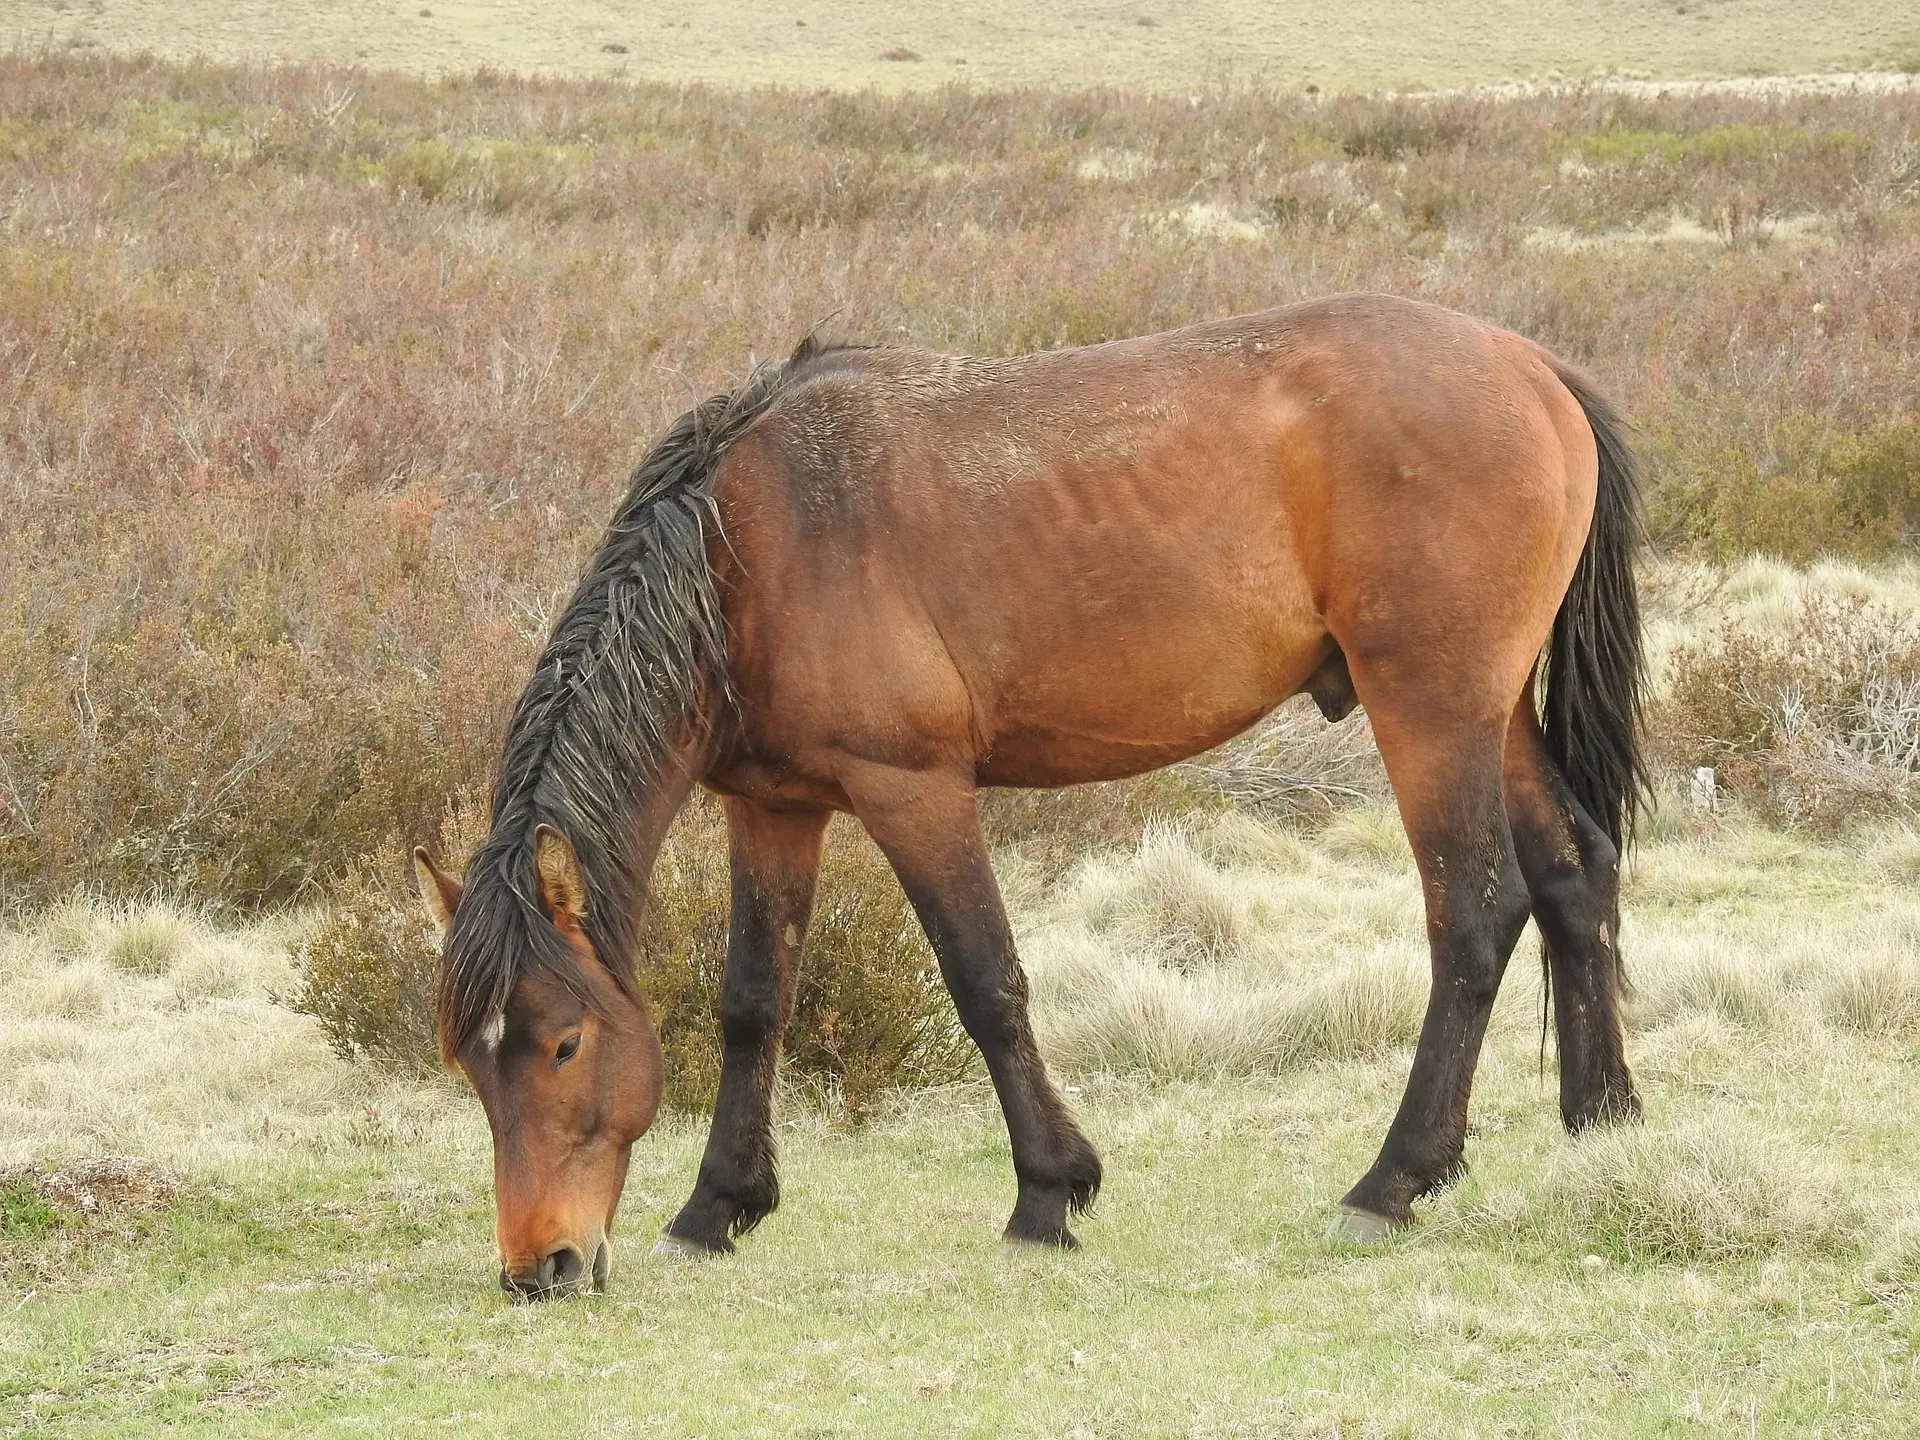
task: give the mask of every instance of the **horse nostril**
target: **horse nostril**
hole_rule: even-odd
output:
[[[542,1262],[541,1273],[544,1289],[559,1289],[570,1288],[579,1281],[586,1269],[584,1258],[580,1251],[570,1245],[548,1255]]]

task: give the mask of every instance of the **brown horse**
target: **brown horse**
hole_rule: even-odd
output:
[[[502,1284],[541,1295],[601,1282],[630,1146],[651,1123],[661,1089],[660,1051],[632,969],[648,874],[664,831],[696,782],[721,794],[730,826],[733,910],[720,1007],[724,1067],[698,1184],[660,1243],[693,1252],[724,1252],[778,1203],[769,1099],[830,813],[855,814],[888,857],[927,932],[962,1022],[981,1050],[1005,1113],[1018,1189],[1007,1238],[1072,1246],[1068,1220],[1094,1200],[1101,1165],[1048,1076],[1028,1023],[1027,991],[975,808],[980,786],[1055,786],[1140,773],[1206,751],[1304,689],[1332,716],[1367,707],[1423,881],[1432,959],[1432,994],[1405,1096],[1376,1162],[1347,1195],[1335,1225],[1360,1238],[1378,1237],[1462,1167],[1469,1088],[1496,988],[1530,911],[1545,937],[1560,1049],[1562,1117],[1573,1129],[1638,1111],[1622,1048],[1616,931],[1618,850],[1640,790],[1636,481],[1617,418],[1588,382],[1531,342],[1451,312],[1383,296],[1351,295],[1114,343],[1003,360],[808,345],[681,418],[645,459],[512,717],[489,836],[460,885],[416,851],[424,893],[446,929],[440,1043],[481,1095],[494,1134]],[[1544,725],[1534,702],[1544,650]]]

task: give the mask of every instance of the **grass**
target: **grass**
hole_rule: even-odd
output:
[[[1908,1123],[1912,1021],[1877,1025],[1855,991],[1913,1002],[1889,970],[1920,935],[1907,840],[1840,845],[1786,837],[1730,819],[1667,820],[1632,868],[1624,946],[1640,988],[1629,1041],[1649,1110],[1643,1127],[1571,1141],[1558,1131],[1552,1076],[1538,1071],[1536,968],[1523,948],[1499,1006],[1475,1099],[1471,1175],[1377,1254],[1323,1239],[1332,1203],[1369,1160],[1404,1080],[1420,921],[1408,869],[1363,810],[1318,836],[1236,816],[1169,832],[1022,900],[1017,917],[1047,1051],[1107,1161],[1109,1182],[1076,1257],[1003,1251],[996,1238],[1012,1185],[992,1092],[976,1081],[886,1099],[857,1131],[795,1092],[781,1106],[784,1206],[730,1261],[692,1266],[655,1261],[643,1250],[690,1186],[704,1132],[699,1119],[671,1117],[637,1148],[612,1292],[577,1304],[513,1306],[491,1284],[488,1134],[474,1101],[445,1081],[389,1078],[340,1062],[310,1022],[274,1004],[295,927],[232,933],[177,915],[178,954],[165,974],[107,969],[102,958],[141,915],[76,904],[8,932],[0,961],[17,1004],[0,1023],[0,1162],[57,1177],[104,1153],[163,1166],[168,1183],[84,1215],[56,1181],[0,1173],[0,1410],[11,1433],[105,1434],[172,1425],[207,1434],[465,1428],[672,1434],[1369,1435],[1760,1433],[1901,1434],[1920,1421],[1909,1376],[1920,1346],[1911,1198],[1920,1173]],[[1174,1006],[1199,1003],[1208,977],[1237,966],[1246,1032],[1300,1036],[1296,1054],[1241,1064],[1216,1016],[1212,1063],[1155,1064],[1184,1023],[1171,1011],[1100,1012],[1146,966],[1178,980]],[[1730,1011],[1698,972],[1733,956],[1771,1003]],[[1096,1054],[1065,982],[1072,965],[1083,997],[1133,1051]],[[83,1026],[63,1018],[62,977],[98,972],[98,1007]],[[244,976],[236,993],[196,991],[185,974],[218,951]],[[1254,979],[1263,974],[1290,1007],[1294,1031],[1269,1031]],[[1094,925],[1108,938],[1105,970],[1085,948]]]
[[[1041,9],[1004,0],[904,9],[863,0],[784,0],[748,8],[712,0],[681,0],[668,9],[577,3],[535,8],[520,0],[457,0],[431,5],[259,0],[183,5],[157,0],[8,0],[0,9],[4,35],[24,42],[238,60],[304,57],[436,73],[479,69],[733,85],[921,89],[959,82],[986,85],[1112,85],[1176,91],[1236,82],[1341,90],[1628,74],[1648,77],[1731,76],[1899,65],[1920,50],[1920,25],[1868,0],[1835,0],[1813,15],[1786,0],[1757,0],[1732,9],[1704,2],[1643,3],[1607,12],[1543,10],[1515,2],[1337,5],[1321,0],[1289,8],[1282,22],[1246,0],[1203,0],[1181,5],[1119,6],[1077,3]]]

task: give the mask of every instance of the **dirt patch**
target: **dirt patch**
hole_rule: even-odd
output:
[[[103,1157],[95,1159],[47,1165],[32,1163],[0,1168],[0,1195],[6,1198],[9,1230],[16,1211],[37,1216],[41,1225],[77,1220],[114,1220],[161,1211],[170,1206],[180,1191],[177,1179],[148,1161],[127,1157]]]

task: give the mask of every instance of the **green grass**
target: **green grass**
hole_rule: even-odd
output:
[[[910,1115],[851,1137],[805,1123],[787,1133],[787,1205],[728,1262],[658,1262],[631,1245],[609,1294],[574,1304],[515,1306],[492,1288],[482,1156],[471,1148],[290,1162],[275,1176],[190,1193],[140,1252],[107,1249],[0,1321],[0,1398],[30,1433],[108,1434],[163,1423],[237,1435],[372,1428],[387,1434],[511,1425],[516,1433],[801,1434],[1537,1434],[1562,1428],[1610,1436],[1758,1424],[1761,1434],[1900,1432],[1920,1420],[1899,1387],[1920,1335],[1910,1304],[1870,1301],[1858,1277],[1872,1247],[1822,1244],[1690,1264],[1646,1260],[1548,1221],[1532,1228],[1469,1218],[1360,1255],[1318,1237],[1337,1184],[1363,1165],[1394,1097],[1391,1072],[1353,1069],[1286,1086],[1089,1086],[1081,1101],[1110,1168],[1109,1190],[1077,1256],[1007,1251],[993,1239],[1007,1199],[1006,1154],[992,1106],[976,1091],[922,1099]],[[1487,1076],[1474,1196],[1524,1192],[1570,1147],[1549,1121],[1546,1095],[1524,1064],[1509,1059]],[[626,1228],[644,1236],[664,1219],[696,1162],[696,1132],[683,1123],[648,1141],[637,1163]],[[1846,1122],[1858,1104],[1831,1094],[1784,1104],[1793,1130]],[[1685,1098],[1660,1095],[1650,1130]]]
[[[1649,1111],[1643,1127],[1574,1142],[1558,1129],[1553,1071],[1540,1072],[1532,941],[1516,957],[1475,1093],[1471,1175],[1376,1253],[1324,1238],[1332,1205],[1371,1159],[1403,1084],[1407,1053],[1332,1046],[1274,1073],[1186,1081],[1057,1061],[1107,1165],[1107,1186],[1075,1256],[1009,1250],[997,1240],[1013,1190],[1003,1130],[989,1089],[975,1081],[898,1098],[854,1131],[794,1098],[782,1107],[784,1205],[728,1261],[656,1261],[645,1249],[691,1185],[704,1128],[670,1119],[637,1147],[609,1294],[545,1307],[511,1304],[494,1285],[488,1136],[476,1104],[456,1087],[356,1074],[263,992],[283,976],[287,928],[231,936],[185,920],[172,971],[121,972],[83,1037],[64,1040],[60,976],[96,963],[138,912],[64,910],[0,938],[0,969],[20,1008],[0,1029],[0,1159],[41,1161],[119,1150],[172,1163],[182,1186],[149,1209],[81,1216],[0,1185],[0,1429],[25,1434],[445,1433],[1114,1435],[1909,1434],[1919,1425],[1920,1295],[1911,1100],[1919,1056],[1895,956],[1920,938],[1909,835],[1818,843],[1723,820],[1663,816],[1633,870],[1624,943],[1641,987],[1630,1044]],[[1057,966],[1085,963],[1080,926],[1108,925],[1114,981],[1154,956],[1190,982],[1214,967],[1272,966],[1283,983],[1367,971],[1362,941],[1398,946],[1419,933],[1404,866],[1365,811],[1326,836],[1259,828],[1243,817],[1100,862],[1019,904],[1044,1035],[1061,1031]],[[1196,895],[1240,908],[1206,955],[1167,916]],[[259,957],[238,995],[193,990],[212,950]],[[1736,963],[1769,1004],[1732,1008],[1699,974]],[[1378,1017],[1404,1000],[1369,981],[1351,1002]],[[153,1089],[145,1055],[170,1057],[176,1088]],[[242,1086],[222,1076],[258,1051]]]

